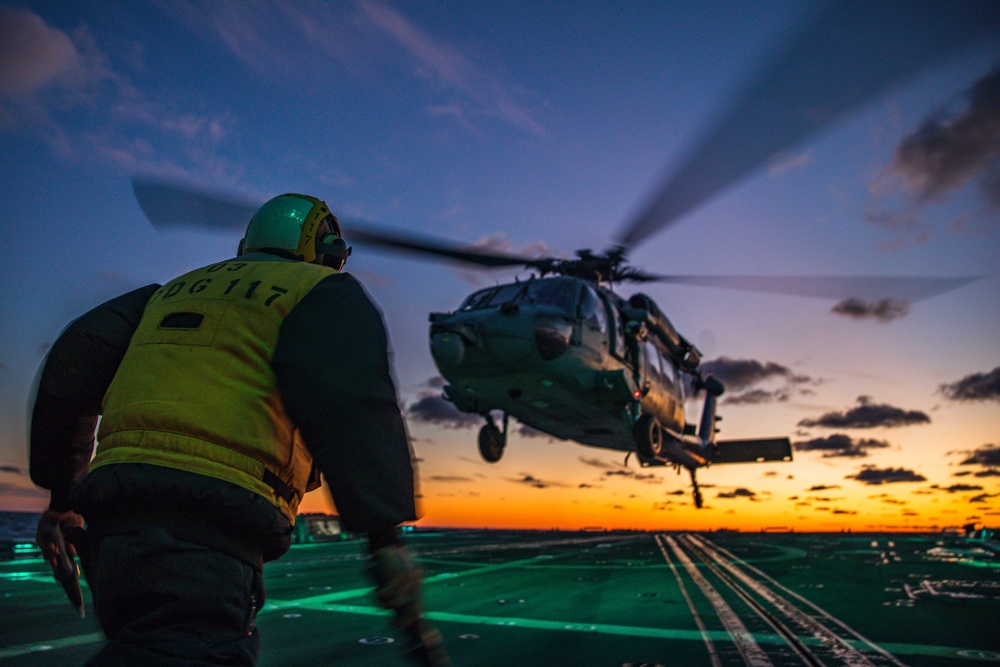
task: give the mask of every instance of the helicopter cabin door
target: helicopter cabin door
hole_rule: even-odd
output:
[[[643,408],[653,413],[663,426],[676,432],[682,432],[684,427],[684,416],[676,370],[669,360],[664,358],[659,349],[651,340],[641,342],[642,372],[643,384],[650,389],[643,400]]]

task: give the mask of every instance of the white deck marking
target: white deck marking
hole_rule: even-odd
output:
[[[730,559],[728,565],[735,568],[737,563],[756,574],[760,578],[766,580],[779,589],[810,607],[828,620],[839,626],[873,651],[878,653],[899,667],[907,667],[905,663],[898,660],[895,656],[865,637],[842,621],[833,616],[812,602],[789,589],[759,569],[741,560],[728,551],[700,537],[693,536],[693,539],[726,556]],[[805,618],[819,625],[810,615],[798,609],[772,592],[768,591],[769,594],[777,598],[800,613]],[[857,651],[848,642],[833,633],[829,633],[838,638],[838,643],[853,651]],[[872,664],[866,657],[863,664]],[[719,559],[720,563],[727,565],[723,559]],[[767,590],[763,585],[758,582],[761,587]],[[748,576],[742,573],[743,578]],[[734,572],[740,572],[737,568]],[[826,632],[831,632],[825,628]]]
[[[657,535],[655,539],[665,559],[676,579],[683,596],[686,601],[697,626],[702,635],[705,644],[713,667],[721,667],[721,662],[716,651],[714,644],[708,635],[707,630],[688,593],[679,572],[674,565],[667,552],[662,535]]]
[[[772,663],[738,616],[719,593],[698,570],[686,553],[679,547],[673,537],[667,537],[666,541],[689,575],[712,605],[744,661],[749,667],[774,667]]]

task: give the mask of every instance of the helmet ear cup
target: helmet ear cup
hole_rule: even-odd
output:
[[[315,247],[316,253],[324,255],[324,259],[323,264],[339,271],[344,265],[352,250],[341,237],[333,233],[329,233],[317,239]]]

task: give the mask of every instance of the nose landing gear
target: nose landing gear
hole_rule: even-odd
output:
[[[504,413],[502,432],[497,426],[490,415],[486,415],[487,422],[481,429],[479,433],[478,440],[479,450],[482,457],[487,462],[494,463],[498,462],[502,457],[506,443],[508,420],[508,415]]]

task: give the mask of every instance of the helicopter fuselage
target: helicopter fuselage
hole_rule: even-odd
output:
[[[664,342],[648,330],[643,318],[649,313],[590,281],[559,275],[488,288],[471,295],[456,312],[431,315],[431,352],[446,382],[445,394],[461,411],[485,415],[498,410],[547,435],[605,449],[635,451],[633,430],[640,415],[653,415],[663,430],[665,441],[704,444],[685,429],[684,401],[685,389],[677,363]],[[656,315],[673,331],[657,308]],[[698,461],[671,461],[699,465]]]

